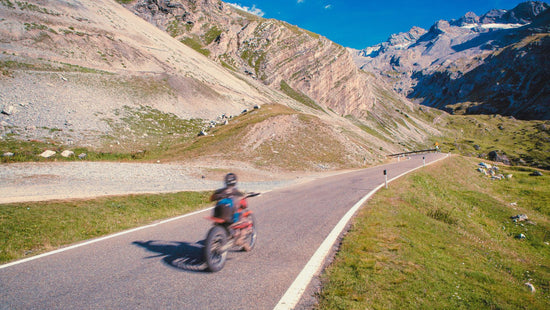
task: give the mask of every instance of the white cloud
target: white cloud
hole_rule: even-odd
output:
[[[252,7],[244,6],[234,3],[227,3],[230,5],[236,8],[244,11],[261,17],[265,14],[262,10],[258,8],[254,5]]]
[[[300,4],[305,2],[305,0],[297,0],[297,3]]]
[[[330,4],[327,5],[323,8],[326,10],[332,9],[332,5]]]

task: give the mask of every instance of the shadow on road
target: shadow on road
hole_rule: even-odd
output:
[[[206,270],[206,264],[203,258],[203,254],[204,240],[194,243],[166,241],[151,240],[149,241],[134,241],[133,244],[144,248],[150,252],[157,253],[156,255],[145,257],[147,259],[161,257],[163,257],[163,261],[170,266],[181,270],[202,272]]]

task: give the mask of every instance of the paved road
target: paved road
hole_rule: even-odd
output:
[[[171,309],[273,309],[312,255],[344,214],[360,199],[384,181],[382,170],[387,169],[389,179],[422,165],[425,156],[426,163],[441,158],[441,154],[416,156],[401,162],[334,176],[269,192],[250,199],[249,203],[259,224],[257,246],[252,252],[246,253],[239,252],[231,253],[224,269],[217,273],[206,273],[201,257],[202,243],[210,224],[202,218],[208,214],[208,210],[109,238],[29,261],[5,267],[0,269],[0,309],[148,309],[152,308]]]

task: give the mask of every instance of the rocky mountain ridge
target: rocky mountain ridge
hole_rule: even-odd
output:
[[[239,10],[221,1],[205,0],[200,2],[185,0],[135,0],[124,5],[139,16],[171,34],[175,38],[203,52],[210,58],[222,64],[231,70],[244,73],[277,90],[284,89],[286,85],[306,95],[323,108],[332,110],[341,115],[351,115],[360,116],[369,111],[377,100],[372,86],[380,83],[376,78],[357,70],[352,58],[345,48],[334,43],[326,38],[281,21],[261,18]]]
[[[396,91],[424,105],[440,108],[453,113],[482,114],[500,114],[525,119],[550,119],[550,109],[547,104],[550,97],[550,90],[548,84],[550,68],[546,55],[550,45],[549,5],[543,2],[524,2],[511,10],[493,10],[479,17],[471,12],[457,20],[436,22],[428,31],[414,26],[409,32],[390,36],[387,42],[362,50],[352,50],[356,64],[364,70],[377,73],[386,78]]]

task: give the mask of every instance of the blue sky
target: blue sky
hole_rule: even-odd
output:
[[[375,1],[367,0],[226,0],[224,1],[247,9],[248,11],[264,17],[278,19],[322,35],[343,46],[361,49],[386,41],[391,34],[408,31],[412,26],[417,26],[427,29],[437,21],[441,19],[450,20],[459,18],[469,11],[482,15],[492,9],[511,9],[525,0],[460,0],[456,1],[442,0],[381,0]]]

